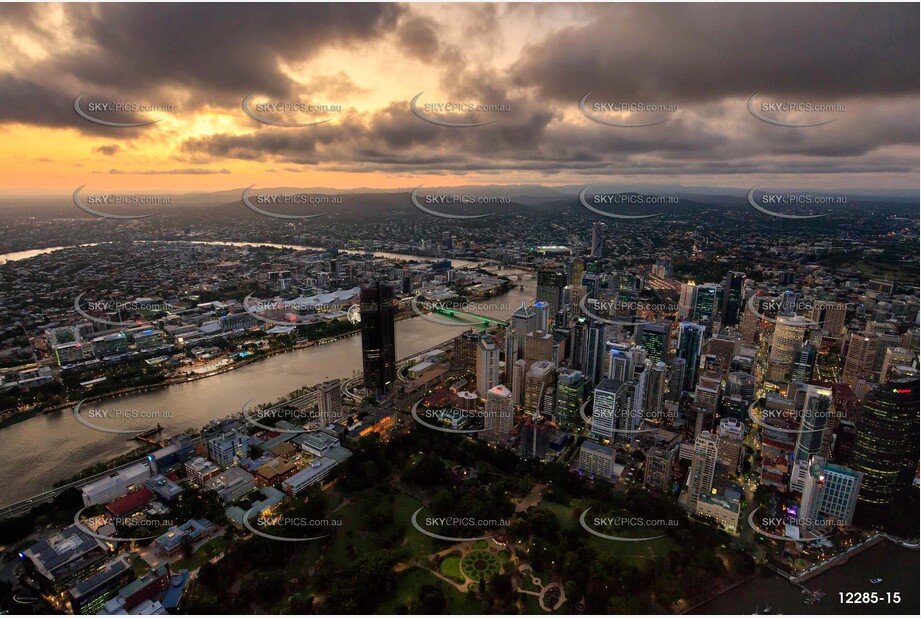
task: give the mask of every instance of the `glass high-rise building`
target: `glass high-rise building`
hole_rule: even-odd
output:
[[[682,387],[683,391],[693,391],[697,376],[699,361],[702,349],[704,334],[706,330],[705,326],[691,322],[681,322],[679,328],[678,346],[676,356],[686,361]]]
[[[362,288],[360,294],[360,306],[364,386],[369,393],[382,394],[389,390],[396,377],[396,361],[394,323],[395,312],[393,288],[379,281]]]
[[[745,277],[745,273],[733,271],[729,271],[726,276],[723,283],[723,294],[721,311],[722,315],[722,326],[733,326],[739,323],[741,311],[743,307],[743,288]]]
[[[642,326],[639,343],[647,352],[647,357],[653,364],[667,360],[670,344],[670,324],[664,323],[650,323]]]
[[[851,468],[864,474],[859,499],[864,502],[882,504],[891,502],[901,486],[909,487],[918,458],[919,380],[888,381],[867,394],[856,425],[856,435],[851,456]]]

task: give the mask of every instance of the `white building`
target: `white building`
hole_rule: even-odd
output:
[[[144,462],[120,470],[86,485],[81,488],[83,500],[85,506],[108,503],[128,493],[129,488],[145,481],[153,475],[149,464]]]

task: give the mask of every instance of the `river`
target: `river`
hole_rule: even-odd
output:
[[[84,409],[134,410],[159,413],[155,421],[134,419],[119,421],[119,428],[147,428],[158,422],[164,427],[166,436],[203,426],[212,420],[239,412],[244,403],[251,400],[256,404],[273,401],[303,386],[315,384],[331,378],[348,378],[361,368],[361,342],[359,336],[351,336],[325,345],[296,350],[273,356],[222,374],[140,393],[108,398],[87,404]],[[0,430],[0,505],[10,504],[49,489],[55,481],[68,478],[92,464],[110,459],[138,447],[139,443],[120,435],[91,430],[75,420],[70,409],[35,416]],[[447,326],[419,318],[400,320],[395,326],[397,357],[401,358],[436,345],[466,330],[469,326]],[[488,301],[495,309],[481,311],[484,315],[506,320],[521,303],[533,300],[535,289],[534,279],[525,279],[511,291]],[[458,266],[464,261],[452,260]]]
[[[835,567],[805,582],[806,587],[813,591],[823,591],[826,596],[814,604],[805,604],[802,590],[778,575],[760,575],[693,610],[692,614],[750,614],[769,605],[773,614],[919,614],[919,551],[901,547],[888,541],[884,541],[850,558],[846,564]],[[879,600],[874,604],[841,603],[839,592],[876,592]],[[895,603],[892,593],[899,592],[899,602]],[[873,585],[870,580],[879,577],[881,582]]]

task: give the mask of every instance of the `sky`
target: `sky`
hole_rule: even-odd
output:
[[[558,185],[616,181],[726,187],[776,186],[827,189],[918,189],[919,181],[919,12],[916,4],[642,4],[185,4],[47,4],[0,4],[0,195],[68,192],[85,183],[94,190],[187,192],[256,187],[402,188],[420,185],[511,184]],[[168,110],[125,114],[97,109],[102,102],[168,106]],[[83,92],[79,108],[96,119],[112,122],[158,121],[142,127],[114,127],[93,123],[74,112],[74,99]],[[456,103],[496,106],[507,111],[437,111],[437,104]],[[771,106],[783,102],[834,106],[825,111],[783,111]],[[258,121],[245,114],[241,102],[252,92],[248,109],[264,119],[312,126],[284,127]],[[767,118],[797,124],[830,123],[808,127],[781,126],[757,119],[747,107]],[[259,107],[266,102],[290,104],[287,113]],[[297,105],[336,106],[328,111],[301,110]],[[630,103],[634,111],[612,111],[615,103]],[[636,111],[636,105],[658,105],[662,111]],[[439,122],[478,124],[470,127],[442,126]],[[416,94],[418,116],[409,107]]]

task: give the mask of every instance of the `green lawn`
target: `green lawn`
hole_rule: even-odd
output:
[[[481,539],[474,542],[472,546],[472,550],[484,550],[488,548],[488,541]]]
[[[484,610],[483,604],[475,595],[460,592],[453,586],[441,580],[422,568],[415,567],[400,574],[395,588],[392,594],[379,605],[378,614],[394,614],[401,605],[408,605],[418,598],[419,589],[424,585],[431,585],[441,589],[447,600],[447,614],[481,614]]]
[[[439,569],[442,574],[460,583],[464,583],[465,580],[461,572],[460,564],[461,560],[459,556],[449,555],[442,560],[439,566]]]
[[[186,569],[193,571],[224,551],[226,544],[226,540],[221,536],[213,538],[200,547],[189,559],[183,558],[171,564],[170,566],[172,570]]]

